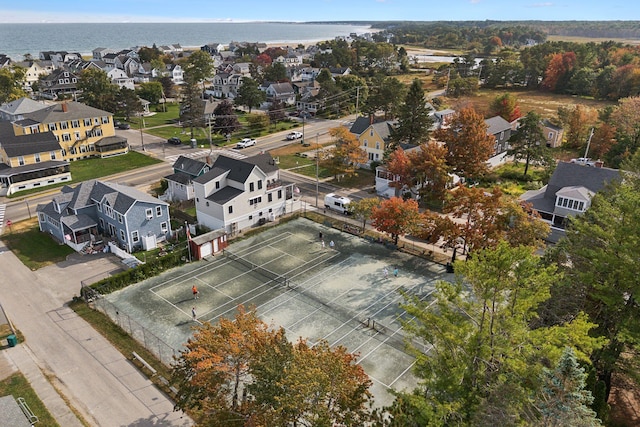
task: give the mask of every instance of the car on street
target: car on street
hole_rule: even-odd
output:
[[[257,141],[254,139],[249,138],[245,138],[238,142],[236,148],[240,149],[249,147],[255,145]]]
[[[175,145],[182,145],[182,142],[180,138],[178,137],[171,137],[166,141],[170,144]]]
[[[287,136],[287,140],[293,140],[302,138],[303,134],[301,132],[297,131],[291,131]]]
[[[130,124],[125,122],[116,122],[115,124],[117,128],[122,130],[126,130],[130,129]]]

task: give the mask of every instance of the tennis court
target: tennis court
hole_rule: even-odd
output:
[[[331,345],[342,345],[360,355],[359,361],[374,383],[372,390],[378,405],[390,404],[389,388],[399,389],[412,388],[416,381],[411,372],[413,357],[406,353],[400,320],[405,314],[398,305],[402,302],[401,290],[424,299],[430,298],[435,280],[450,278],[443,267],[301,218],[232,244],[225,253],[211,260],[193,263],[129,287],[106,297],[121,313],[131,317],[176,349],[180,349],[193,332],[192,308],[196,311],[198,322],[216,322],[221,316],[232,317],[238,304],[257,306],[259,316],[268,323],[284,327],[290,340],[305,338],[312,343],[324,338]],[[198,299],[193,299],[192,285],[198,288]],[[324,245],[318,237],[322,233]]]

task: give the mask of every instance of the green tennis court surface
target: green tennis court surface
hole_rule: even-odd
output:
[[[342,345],[360,355],[359,361],[375,383],[372,389],[378,405],[391,403],[388,388],[401,389],[414,387],[416,380],[411,373],[413,358],[404,349],[405,338],[399,320],[406,315],[398,306],[402,301],[400,290],[428,300],[436,280],[449,278],[444,267],[324,226],[305,219],[297,219],[230,245],[225,254],[216,255],[213,260],[192,263],[106,296],[115,308],[106,312],[121,324],[127,319],[146,331],[139,340],[147,342],[152,335],[178,352],[193,332],[192,307],[196,310],[198,322],[216,322],[221,316],[232,317],[238,304],[255,305],[259,314],[267,323],[284,327],[291,341],[303,337],[312,342],[323,339],[334,345]],[[196,300],[192,293],[193,284],[200,291]],[[320,241],[319,233],[323,233],[324,248]]]

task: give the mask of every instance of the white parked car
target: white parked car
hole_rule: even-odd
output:
[[[237,144],[237,148],[240,149],[248,147],[255,145],[257,141],[254,139],[249,138],[245,138],[238,142]]]
[[[596,161],[593,161],[589,158],[579,157],[581,158],[575,158],[571,159],[570,163],[575,163],[588,166],[595,166]]]
[[[297,131],[291,131],[287,136],[287,140],[293,140],[298,139],[303,137],[303,135],[301,132]]]

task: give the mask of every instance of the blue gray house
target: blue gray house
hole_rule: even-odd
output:
[[[165,240],[170,234],[169,205],[134,188],[113,183],[91,180],[82,183],[75,187],[66,186],[62,188],[60,194],[56,195],[50,203],[36,207],[40,231],[49,233],[57,240],[79,251],[99,240],[109,240],[115,242],[121,248],[129,252],[139,249],[151,249],[156,247],[156,243]]]

